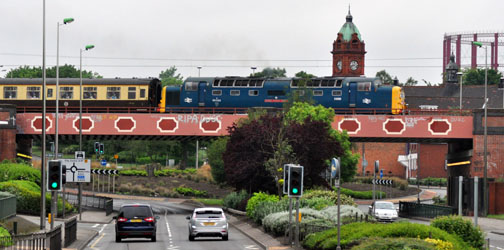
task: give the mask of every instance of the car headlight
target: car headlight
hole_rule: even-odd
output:
[[[191,225],[191,226],[194,230],[196,227],[195,225]]]

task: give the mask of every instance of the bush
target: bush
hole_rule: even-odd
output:
[[[424,240],[411,238],[370,238],[361,244],[352,248],[352,250],[365,250],[398,249],[408,249],[429,250],[435,250],[437,249],[434,243],[431,243]]]
[[[301,199],[302,200],[315,198],[313,197],[324,197],[330,199],[336,206],[337,202],[337,192],[332,191],[328,190],[307,190],[305,194],[304,193]],[[341,194],[340,197],[341,201],[341,205],[346,205],[357,206],[353,199],[347,195]]]
[[[263,219],[262,223],[266,232],[271,232],[273,235],[278,236],[284,235],[288,228],[289,218],[289,213],[290,212],[286,211],[281,212],[273,213],[267,216]],[[301,224],[310,224],[310,220],[319,225],[323,225],[329,227],[333,227],[335,224],[331,221],[327,220],[327,218],[319,211],[308,208],[300,208],[301,218]],[[295,221],[295,217],[293,216],[291,221]]]
[[[397,177],[385,177],[384,180],[392,180],[393,182],[392,186],[393,188],[397,188],[401,190],[406,190],[408,186],[408,181]],[[354,181],[358,183],[371,184],[372,184],[373,177],[371,176],[368,176],[364,177],[354,177]]]
[[[233,192],[224,197],[223,202],[223,206],[229,208],[240,210],[245,210],[239,206],[242,204],[242,201],[248,199],[248,194],[245,190],[241,190],[239,193],[235,192]]]
[[[181,176],[185,175],[187,177],[196,174],[197,170],[193,168],[188,168],[190,169],[183,169],[185,170],[177,169],[166,169],[158,170],[154,171],[154,175],[157,176]]]
[[[193,189],[189,187],[179,186],[181,187],[174,188],[174,191],[182,195],[186,196],[203,197],[207,197],[207,192],[194,189]]]
[[[120,172],[119,170],[119,175],[128,176],[147,176],[147,172],[143,170],[121,170]]]
[[[273,201],[277,202],[279,200],[277,195],[271,195],[261,192],[256,192],[258,193],[254,193],[252,197],[248,200],[246,208],[246,213],[249,218],[253,218],[255,214],[255,210],[257,205],[261,202],[266,201]]]
[[[407,222],[403,222],[387,224],[379,224],[359,222],[343,225],[341,228],[341,246],[345,249],[361,243],[371,237],[384,238],[395,238],[399,237],[424,239],[429,237],[430,234],[433,239],[439,239],[453,244],[454,249],[471,249],[471,247],[457,236],[448,233],[438,228],[421,224],[414,224]],[[303,242],[303,246],[308,249],[334,249],[337,244],[337,228],[324,231],[308,235]]]
[[[9,236],[10,238],[10,235],[7,229],[4,228],[0,226],[0,237],[4,237]]]
[[[441,186],[446,187],[447,185],[447,179],[445,178],[440,178],[429,177],[422,179],[418,180],[414,179],[411,179],[410,178],[409,183],[416,186],[419,181],[419,185],[430,186]]]
[[[34,168],[28,165],[6,162],[0,164],[0,182],[12,180],[26,180],[37,183],[40,186],[41,174],[40,170]]]
[[[485,243],[484,240],[484,233],[479,227],[475,227],[470,220],[466,220],[459,216],[450,215],[452,216],[444,216],[438,217],[431,222],[431,226],[441,229],[449,233],[454,234],[460,237],[464,241],[473,247],[478,249],[482,249]]]
[[[343,188],[341,188],[341,193],[356,199],[373,199],[373,192],[371,191],[354,191],[349,189]],[[376,191],[375,192],[376,197],[379,197],[386,198],[386,192]],[[337,193],[337,191],[335,188],[335,192]],[[381,192],[381,197],[380,195]]]

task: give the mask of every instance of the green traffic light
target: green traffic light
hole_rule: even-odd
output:
[[[55,189],[58,187],[58,183],[56,182],[52,182],[51,187]]]
[[[298,193],[298,189],[297,188],[293,188],[292,192],[293,194],[297,194]]]

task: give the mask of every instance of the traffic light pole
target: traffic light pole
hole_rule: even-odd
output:
[[[299,241],[299,197],[296,197],[296,221],[295,238],[295,243],[296,247],[298,247],[300,246]]]
[[[291,247],[292,243],[293,239],[292,238],[293,232],[292,228],[293,230],[292,223],[292,199],[293,198],[289,197],[289,244]]]
[[[54,219],[56,218],[57,214],[57,191],[51,191],[51,206],[50,210],[51,212],[51,216],[50,229],[53,229],[54,227]]]

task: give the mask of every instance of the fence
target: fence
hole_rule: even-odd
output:
[[[399,206],[399,217],[419,217],[434,218],[440,216],[455,214],[457,213],[456,208],[447,206],[443,206],[427,204],[421,204],[414,202],[404,202],[400,201]]]
[[[108,200],[112,200],[111,198],[95,196],[87,195],[82,195],[82,205],[83,207],[96,208],[106,210],[107,206],[107,204],[106,204]],[[69,203],[75,206],[79,205],[78,204],[78,195],[73,193],[66,193],[66,198]]]
[[[42,250],[48,249],[47,243],[49,243],[49,249],[61,249],[61,225],[47,232],[31,234],[21,235],[16,235],[0,237],[0,249],[4,250],[19,249]]]
[[[0,194],[0,220],[6,219],[8,218],[16,215],[16,197],[9,194],[8,196],[3,196],[3,194]]]
[[[64,246],[67,247],[74,242],[77,238],[77,216],[76,216],[71,219],[65,222],[65,239]]]

